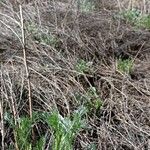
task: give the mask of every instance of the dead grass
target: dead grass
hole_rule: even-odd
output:
[[[74,143],[75,149],[86,149],[91,144],[96,144],[96,149],[103,150],[148,150],[148,145],[150,134],[150,66],[150,35],[149,31],[142,29],[135,30],[133,26],[121,19],[115,17],[118,11],[131,7],[129,1],[121,1],[119,6],[119,1],[102,1],[102,7],[98,8],[95,12],[84,12],[76,11],[73,3],[62,2],[61,6],[57,3],[53,4],[53,1],[32,1],[27,4],[23,4],[23,15],[26,28],[26,38],[27,62],[29,67],[30,79],[31,83],[32,103],[33,112],[51,112],[55,107],[62,116],[68,116],[82,104],[76,95],[77,93],[83,96],[87,93],[88,89],[93,85],[96,89],[98,94],[102,101],[102,107],[96,110],[92,109],[87,115],[87,121],[88,127],[78,134]],[[15,139],[12,127],[6,119],[6,114],[10,114],[17,124],[18,117],[29,115],[27,79],[23,60],[23,56],[21,44],[21,30],[19,26],[20,22],[20,18],[18,10],[18,5],[10,2],[7,0],[4,2],[0,2],[0,58],[1,66],[0,70],[1,74],[0,78],[1,94],[0,112],[1,114],[0,120],[1,140],[1,149],[8,149],[8,145],[15,145]],[[37,122],[34,126],[35,140],[42,136],[46,136],[46,143],[44,149],[51,143],[52,136],[46,124]],[[125,75],[118,71],[116,67],[116,60],[119,58],[125,59],[129,58],[133,59],[133,69],[131,74]],[[78,61],[83,59],[87,62],[92,62],[92,72],[88,71],[83,74],[78,74],[75,67]],[[148,5],[144,4],[144,1],[140,1],[139,7],[146,14]],[[57,40],[47,38],[51,35],[54,36]],[[101,1],[97,1],[99,4]],[[28,30],[29,26],[31,30]],[[52,40],[53,44],[50,43]]]

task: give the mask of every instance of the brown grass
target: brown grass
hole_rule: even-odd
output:
[[[57,108],[62,116],[66,116],[71,114],[78,107],[76,93],[85,94],[90,86],[90,84],[96,88],[99,96],[102,100],[103,104],[101,108],[96,111],[92,111],[87,117],[87,122],[90,127],[90,130],[84,130],[77,135],[74,145],[75,149],[85,149],[90,143],[95,143],[98,150],[148,150],[148,143],[150,136],[150,68],[150,32],[143,29],[134,30],[133,26],[123,20],[114,17],[119,11],[131,7],[139,7],[145,13],[147,13],[149,5],[144,4],[144,0],[135,4],[125,0],[121,1],[111,1],[97,0],[98,4],[103,4],[94,12],[84,12],[76,11],[74,4],[61,2],[53,4],[53,1],[39,0],[22,4],[24,21],[26,29],[26,42],[27,61],[29,69],[33,105],[32,112],[50,112],[53,108]],[[0,73],[1,98],[0,107],[0,128],[1,132],[0,139],[1,142],[0,149],[8,149],[8,145],[14,145],[15,142],[11,126],[5,121],[4,117],[6,113],[12,114],[17,125],[17,119],[22,116],[29,115],[28,96],[28,89],[26,73],[23,60],[23,56],[21,42],[21,37],[20,18],[18,10],[18,5],[7,0],[4,2],[0,2],[0,60],[1,64]],[[119,72],[116,67],[116,60],[120,57],[124,59],[131,58],[134,60],[134,67],[131,75],[125,75]],[[86,72],[85,77],[81,75],[78,76],[75,67],[79,59],[83,59],[88,62],[93,62],[92,68],[93,72]],[[36,129],[37,133],[36,138],[47,134],[47,125],[39,125],[37,122]],[[57,40],[53,44],[49,44],[43,40],[36,38],[52,34]],[[27,30],[29,25],[34,32]],[[47,143],[51,139],[47,137]]]

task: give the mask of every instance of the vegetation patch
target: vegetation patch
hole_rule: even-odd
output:
[[[144,14],[137,9],[133,9],[131,10],[127,10],[121,13],[122,18],[126,20],[127,20],[127,22],[131,23],[136,27],[141,28],[150,29],[150,15],[148,14]]]
[[[133,68],[133,60],[131,59],[126,59],[124,60],[120,58],[120,59],[117,60],[117,70],[124,74],[128,74],[128,75],[132,72]]]
[[[89,114],[91,114],[95,112],[96,114],[96,111],[100,110],[103,103],[97,92],[95,87],[90,87],[85,94],[77,93],[75,94],[76,100],[77,98],[78,105],[82,105],[86,107]]]
[[[0,1],[0,52],[0,87],[0,150],[6,150],[80,150],[136,150],[140,149],[147,150],[149,149],[148,141],[150,136],[149,109],[150,85],[150,51],[149,14],[146,14],[146,10],[142,12],[143,8],[147,9],[147,6],[136,9],[128,10],[124,4],[128,2],[125,0],[120,1],[114,0],[101,1],[97,0],[80,0],[77,8],[76,1],[53,0],[27,1],[20,4],[16,1],[6,1]],[[114,13],[119,14],[119,20],[114,18]],[[139,2],[144,4],[147,0]]]
[[[86,12],[91,12],[95,9],[95,5],[93,1],[91,0],[80,0],[79,3],[79,7],[81,11]]]
[[[52,149],[55,150],[71,150],[73,149],[73,145],[75,138],[81,129],[85,128],[85,120],[83,118],[86,113],[86,108],[82,107],[78,107],[80,108],[74,112],[71,118],[69,117],[65,117],[65,118],[60,115],[57,111],[54,111],[51,115],[47,115],[45,120],[48,124],[51,129],[52,127],[53,133],[53,140]]]
[[[78,61],[75,67],[75,70],[79,73],[81,74],[88,73],[92,72],[92,64],[94,63],[90,62],[86,62],[86,61],[82,59]]]
[[[53,47],[57,46],[57,45],[59,41],[59,39],[53,34],[48,30],[50,29],[40,29],[40,27],[35,23],[28,23],[27,26],[27,30],[29,33],[29,34],[35,41],[49,45]]]

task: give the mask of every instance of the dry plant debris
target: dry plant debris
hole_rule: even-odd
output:
[[[137,28],[133,23],[120,16],[120,14],[137,8],[141,14],[149,15],[149,0],[142,1],[124,0],[120,1],[114,0],[96,0],[92,1],[88,0],[81,0],[79,4],[74,0],[70,1],[66,0],[38,0],[22,1],[0,0],[0,7],[0,87],[1,91],[0,98],[0,149],[33,150],[51,149],[56,150],[69,150],[73,149],[78,150],[140,150],[150,150],[150,33],[149,29],[141,27]],[[28,77],[24,64],[23,47],[26,53],[26,64],[28,68]],[[32,99],[32,105],[29,109],[29,99]],[[22,7],[22,14],[20,14],[19,5]],[[29,89],[28,83],[30,82],[31,89]],[[22,15],[22,21],[20,15]]]

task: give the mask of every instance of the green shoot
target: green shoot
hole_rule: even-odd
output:
[[[141,27],[143,28],[150,29],[150,15],[146,14],[143,14],[139,11],[141,10],[135,9],[131,9],[133,10],[128,10],[121,13],[122,18],[133,24],[135,26],[139,28]]]
[[[118,59],[117,62],[117,70],[124,74],[130,74],[132,72],[133,68],[133,63],[131,59],[121,60],[123,59]]]
[[[49,126],[52,128],[53,132],[54,140],[53,139],[52,149],[55,150],[73,150],[73,144],[75,137],[79,131],[83,128],[84,128],[85,124],[84,120],[82,118],[85,113],[86,113],[86,109],[83,107],[82,107],[73,113],[72,119],[69,117],[65,117],[67,118],[62,117],[57,111],[54,111],[51,115],[47,115],[46,120]]]
[[[75,67],[76,71],[80,73],[81,74],[83,74],[91,71],[92,63],[93,62],[87,62],[81,59],[82,60],[79,60]]]
[[[90,12],[94,10],[95,9],[95,5],[94,5],[93,1],[89,0],[81,0],[80,3],[80,10],[84,12]]]
[[[85,106],[87,109],[89,114],[90,112],[91,114],[92,110],[99,110],[97,109],[101,108],[102,104],[102,101],[97,92],[95,87],[91,87],[87,90],[86,94],[82,95],[79,93],[78,92],[75,96],[79,103],[80,106],[81,104]]]

